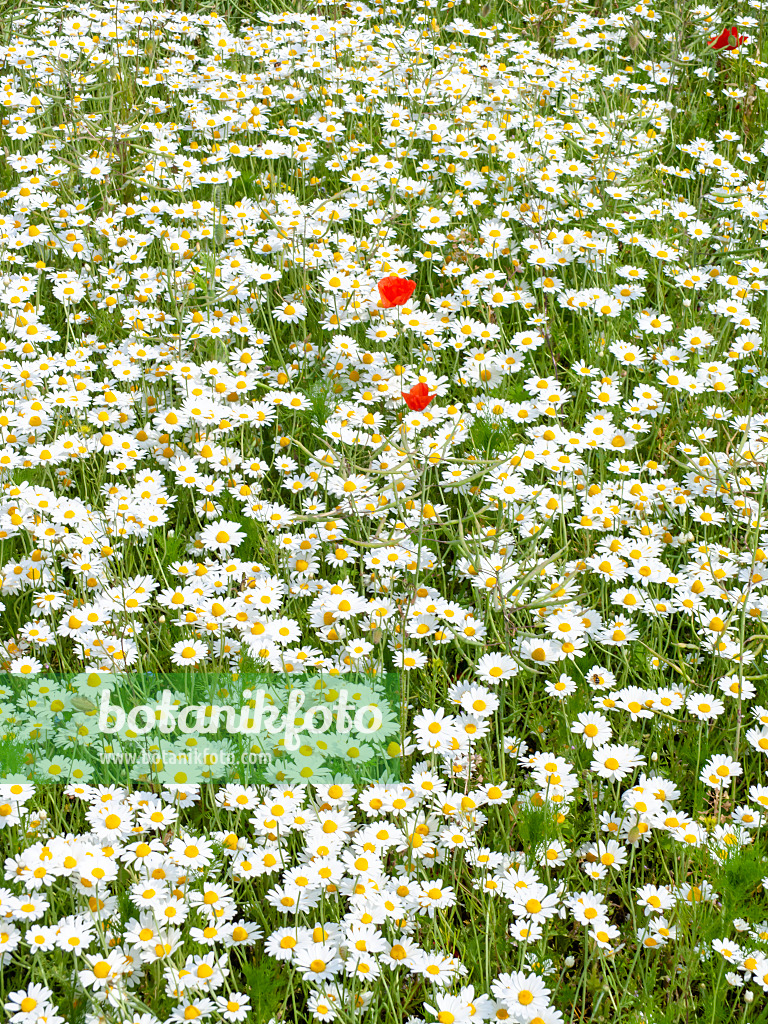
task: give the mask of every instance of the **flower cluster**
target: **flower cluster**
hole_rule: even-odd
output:
[[[725,21],[709,6],[657,11],[643,3],[605,16],[560,2],[543,14],[508,6],[503,25],[453,3],[374,9],[363,2],[231,17],[143,0],[49,5],[29,0],[0,38],[3,151],[0,161],[0,737],[6,924],[0,934],[6,1012],[13,1023],[150,1024],[194,1020],[494,1020],[541,1024],[644,1012],[631,971],[645,963],[658,1017],[708,991],[734,1020],[768,983],[764,758],[768,748],[764,655],[768,576],[765,294],[768,289],[768,85],[759,0]],[[368,682],[396,673],[403,721],[384,716],[385,752],[402,756],[402,778],[351,779],[366,744],[332,748],[350,772],[338,781],[325,774],[321,740],[270,766],[263,785],[162,764],[115,784],[93,767],[93,754],[130,755],[136,736],[124,722],[105,747],[96,696],[107,686],[127,703],[169,674],[222,682],[200,724],[253,672],[289,691],[298,677],[322,680],[323,694],[354,682],[357,705],[373,701]]]

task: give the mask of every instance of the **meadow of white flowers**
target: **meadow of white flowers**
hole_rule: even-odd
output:
[[[768,675],[764,653],[768,629],[768,369],[763,348],[768,284],[768,16],[760,0],[729,9],[679,3],[490,2],[211,4],[17,0],[0,22],[0,850],[0,1003],[10,1024],[173,1024],[186,1021],[576,1024],[768,1021]],[[328,705],[343,691],[357,707],[376,702],[378,680],[396,679],[380,742],[308,731],[291,755],[257,729],[249,750],[268,759],[260,783],[222,767],[236,743],[219,735],[201,761],[182,732],[155,746],[154,761],[130,762],[140,738],[117,710],[103,730],[101,695],[124,710],[165,690],[178,710],[195,680],[208,687],[202,725],[255,678],[285,695],[301,679]],[[360,772],[378,750],[394,760],[375,777]]]

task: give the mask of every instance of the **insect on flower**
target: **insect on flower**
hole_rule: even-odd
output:
[[[394,276],[388,276],[379,281],[378,286],[380,297],[380,305],[384,308],[391,308],[403,305],[414,293],[416,286],[415,281]]]

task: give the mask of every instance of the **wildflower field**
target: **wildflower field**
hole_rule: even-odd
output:
[[[768,1022],[768,505],[768,50],[766,2],[724,6],[543,0],[374,3],[116,0],[85,3],[0,0],[0,1007],[8,1024],[180,1024],[184,1022],[440,1024],[644,1024]]]

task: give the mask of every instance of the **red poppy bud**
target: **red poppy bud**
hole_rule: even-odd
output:
[[[732,26],[723,30],[720,35],[710,39],[708,44],[712,49],[717,50],[725,49],[734,50],[747,39],[746,35],[739,35],[737,26]]]
[[[378,284],[378,288],[381,300],[380,305],[384,308],[390,308],[402,305],[412,296],[416,287],[415,281],[394,276],[390,276],[381,280]]]
[[[403,392],[401,396],[411,410],[419,412],[425,409],[432,400],[434,396],[430,395],[428,385],[420,382],[413,387],[409,392]]]

